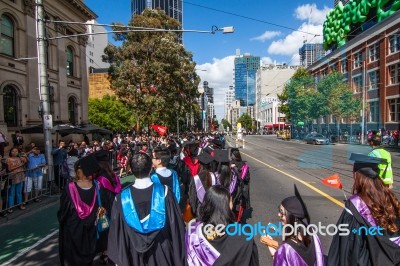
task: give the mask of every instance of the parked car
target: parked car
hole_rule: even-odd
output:
[[[312,144],[317,145],[317,144],[321,145],[325,145],[330,144],[330,140],[321,134],[308,134],[307,136],[306,134],[305,140],[307,144]]]

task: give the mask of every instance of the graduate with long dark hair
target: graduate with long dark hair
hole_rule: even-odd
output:
[[[304,230],[310,223],[310,219],[307,208],[295,185],[295,196],[285,198],[279,206],[278,215],[283,226],[286,225],[291,225],[293,228],[285,228],[288,232],[282,244],[277,249],[269,245],[268,247],[274,260],[273,266],[324,266],[324,258],[321,244],[316,231],[311,235],[308,230]],[[261,237],[261,242],[265,243],[269,242],[263,238],[273,239],[269,235]],[[298,226],[299,230],[291,230],[297,226]],[[300,226],[304,226],[302,230]]]
[[[352,195],[346,202],[341,216],[338,221],[337,225],[348,225],[348,230],[355,230],[356,233],[350,232],[349,236],[334,235],[327,259],[327,265],[338,265],[342,266],[353,265],[400,265],[400,201],[393,192],[384,182],[380,177],[381,165],[387,163],[384,159],[358,154],[352,154],[350,160],[355,161],[353,169],[354,181]],[[375,234],[366,234],[367,230]]]
[[[59,223],[59,256],[61,265],[92,265],[96,252],[96,247],[97,229],[95,223],[98,209],[97,190],[97,185],[93,179],[94,173],[98,170],[98,165],[94,156],[90,155],[79,160],[75,163],[76,181],[69,183],[65,188],[60,199],[60,208],[57,215]]]
[[[111,216],[112,206],[116,195],[121,192],[121,184],[119,176],[115,174],[113,170],[109,159],[110,157],[110,152],[105,150],[101,150],[93,153],[99,165],[98,171],[96,172],[95,177],[101,187],[100,194],[102,206],[106,209],[106,215],[110,220]],[[108,236],[109,230],[107,229],[99,233],[96,250],[98,252],[103,252],[100,258],[102,263],[107,263],[108,259],[106,251],[107,251]]]
[[[187,254],[187,261],[190,266],[193,265],[215,266],[222,265],[259,265],[258,250],[256,245],[253,239],[247,241],[245,235],[229,235],[225,233],[224,235],[214,234],[208,235],[202,230],[206,225],[210,225],[214,226],[221,225],[227,226],[235,222],[235,218],[232,212],[232,203],[229,191],[221,185],[216,185],[209,188],[205,194],[204,201],[200,208],[200,215],[198,223],[189,223],[189,227],[185,239]]]

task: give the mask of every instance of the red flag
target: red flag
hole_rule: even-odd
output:
[[[323,184],[325,184],[325,185],[340,189],[342,189],[342,184],[340,178],[338,174],[335,174],[326,178],[322,179]]]
[[[167,129],[168,128],[164,126],[154,125],[156,124],[152,125],[153,129],[158,133],[163,136],[166,134]]]

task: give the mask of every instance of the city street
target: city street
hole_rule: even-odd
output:
[[[352,152],[366,153],[371,149],[367,146],[339,144],[335,145],[314,146],[300,141],[285,141],[277,139],[275,135],[263,136],[246,136],[245,148],[241,148],[242,158],[249,163],[251,171],[251,200],[253,209],[252,218],[248,220],[248,224],[256,224],[260,221],[262,225],[278,222],[278,206],[283,198],[294,195],[293,184],[296,184],[308,208],[311,218],[311,223],[316,224],[320,222],[324,225],[336,223],[342,211],[342,207],[345,199],[342,191],[323,185],[321,179],[337,173],[342,180],[344,191],[347,196],[351,195],[352,177],[352,163],[347,160]],[[0,244],[3,248],[0,252],[0,265],[9,260],[9,265],[54,265],[58,264],[57,249],[57,230],[56,213],[59,202],[53,202],[37,211],[27,213],[0,226]],[[272,260],[267,247],[260,243],[260,235],[254,237],[259,249],[260,265],[272,265]],[[399,197],[399,170],[398,166],[400,161],[399,153],[392,151],[393,171],[395,175],[395,192]],[[331,240],[330,236],[320,236],[325,255],[327,254]],[[24,240],[23,235],[28,239],[34,237],[34,243]],[[228,137],[228,142],[232,147],[236,144]],[[35,227],[27,226],[33,223],[38,223]],[[25,245],[19,239],[29,243]]]

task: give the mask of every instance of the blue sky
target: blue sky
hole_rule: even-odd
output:
[[[237,0],[189,0],[183,2],[183,28],[189,30],[210,30],[213,25],[220,27],[229,26],[234,26],[235,30],[234,34],[223,34],[219,32],[215,34],[185,33],[184,38],[185,49],[193,53],[194,61],[198,64],[197,68],[202,81],[207,80],[210,87],[214,87],[216,112],[219,121],[224,115],[224,108],[223,103],[225,92],[232,83],[233,77],[233,61],[236,49],[240,49],[241,54],[248,53],[261,57],[264,63],[286,63],[290,65],[295,65],[299,63],[298,51],[304,40],[311,43],[320,42],[323,37],[317,35],[322,35],[322,25],[327,13],[333,6],[333,1],[307,1],[299,0],[295,1],[283,0],[278,1],[266,0],[255,0],[251,1]],[[131,18],[130,0],[85,0],[85,4],[98,15],[97,22],[107,24],[114,22],[121,22],[126,25]]]

